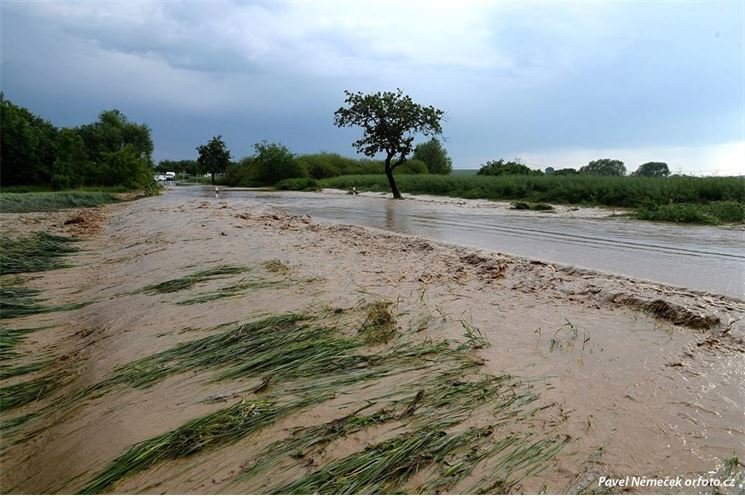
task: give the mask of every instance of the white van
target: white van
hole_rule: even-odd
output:
[[[176,173],[174,172],[166,172],[165,175],[165,180],[168,181],[174,181],[176,177]]]

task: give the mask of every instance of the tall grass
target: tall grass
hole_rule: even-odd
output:
[[[92,207],[107,203],[119,202],[119,198],[111,192],[97,191],[72,191],[50,192],[8,192],[7,190],[0,193],[0,213],[46,212],[71,208]]]
[[[76,240],[68,237],[54,235],[43,232],[39,232],[31,236],[16,239],[0,236],[0,275],[51,270],[66,267],[61,258],[76,251],[76,248],[69,245]]]
[[[397,177],[397,184],[402,191],[414,194],[427,194],[476,199],[508,200],[637,208],[653,205],[684,204],[708,204],[718,202],[735,202],[735,204],[721,204],[712,214],[724,209],[736,215],[729,214],[719,220],[726,223],[730,217],[736,222],[743,222],[741,205],[745,203],[745,178],[735,177],[680,177],[658,178],[636,177],[578,176],[518,176],[512,175],[492,177],[486,176],[451,175],[407,175]],[[390,191],[387,179],[383,175],[335,176],[321,181],[322,187],[347,189],[353,186],[360,190],[379,191]]]

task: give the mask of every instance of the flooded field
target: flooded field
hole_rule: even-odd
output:
[[[277,207],[290,214],[312,216],[316,221],[362,225],[457,244],[665,283],[677,286],[741,298],[745,295],[745,228],[676,225],[664,223],[645,222],[622,218],[599,217],[598,209],[582,209],[562,214],[511,211],[502,203],[479,201],[459,205],[453,202],[396,201],[375,197],[314,193],[254,191],[249,190],[223,189],[220,196],[235,203],[259,201]],[[205,187],[177,187],[170,194],[177,198],[214,198],[214,189]]]
[[[744,453],[745,301],[495,253],[373,228],[318,222],[304,214],[330,212],[334,203],[385,209],[385,200],[229,191],[216,200],[205,188],[177,188],[160,196],[88,210],[29,214],[3,214],[3,225],[13,232],[40,231],[77,237],[80,250],[66,254],[63,267],[23,277],[23,284],[61,307],[2,321],[16,339],[1,387],[3,400],[0,485],[4,493],[471,493],[604,492],[600,478],[709,478],[741,484],[719,489],[723,493],[741,492],[745,479],[739,463]],[[656,492],[710,493],[711,487],[697,486]],[[459,214],[458,206],[420,205],[427,209]],[[390,206],[415,211],[421,207],[412,200]],[[494,213],[505,223],[521,216]]]

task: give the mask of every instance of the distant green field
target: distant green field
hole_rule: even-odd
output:
[[[451,173],[451,175],[456,176],[472,176],[476,175],[479,169],[454,169]]]
[[[473,199],[516,200],[536,202],[636,208],[636,215],[641,219],[708,224],[745,222],[745,177],[675,177],[663,178],[592,176],[587,175],[567,176],[479,176],[460,173],[446,176],[432,175],[401,175],[396,178],[400,191],[412,194],[429,194]],[[322,187],[345,189],[355,187],[360,190],[375,191],[390,191],[386,177],[382,175],[335,176],[319,182]]]

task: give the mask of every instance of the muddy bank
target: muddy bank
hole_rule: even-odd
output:
[[[599,476],[687,477],[721,472],[726,460],[745,453],[743,422],[745,366],[745,303],[737,300],[487,252],[456,247],[362,227],[317,224],[309,217],[292,217],[256,204],[237,208],[228,201],[183,201],[167,195],[89,211],[48,214],[36,225],[81,237],[83,250],[70,258],[75,267],[36,274],[26,283],[61,301],[88,302],[84,308],[3,321],[14,328],[42,327],[18,346],[22,356],[49,356],[45,370],[10,380],[9,385],[53,373],[61,379],[50,396],[4,412],[1,420],[36,415],[15,429],[3,430],[2,487],[4,492],[75,492],[92,487],[111,492],[233,493],[272,492],[312,476],[320,482],[323,468],[381,442],[419,433],[420,424],[446,412],[429,404],[431,378],[448,371],[447,387],[508,376],[498,390],[526,402],[505,404],[500,394],[466,408],[462,423],[442,429],[443,437],[475,428],[488,446],[520,438],[511,450],[544,442],[536,452],[546,459],[530,473],[518,464],[506,475],[489,462],[510,453],[483,455],[461,479],[446,478],[429,436],[420,438],[429,455],[408,465],[409,472],[387,490],[462,492],[477,489],[514,492],[570,492],[595,490]],[[265,412],[308,397],[307,385],[288,366],[250,375],[223,375],[253,358],[244,349],[235,363],[230,356],[206,354],[212,338],[225,336],[232,347],[255,335],[234,326],[288,313],[305,313],[339,334],[328,334],[346,367],[311,384],[329,396],[276,417],[275,421],[183,456],[163,456],[158,462],[95,487],[90,485],[132,446],[184,427],[188,422],[224,412]],[[256,477],[247,476],[269,447],[306,429],[330,425],[337,434],[322,446],[290,452]],[[370,356],[389,356],[433,343],[446,346],[390,365]],[[354,342],[373,321],[392,327],[370,342]],[[391,318],[370,318],[369,305],[382,302]],[[5,214],[4,224],[33,227],[29,218]],[[351,428],[344,419],[375,415],[364,428]],[[338,383],[378,369],[382,375],[337,387]],[[199,339],[207,340],[196,352],[180,347]],[[170,353],[165,360],[140,361],[159,353]],[[357,368],[352,358],[363,355],[365,366]],[[192,366],[203,355],[210,362]]]

